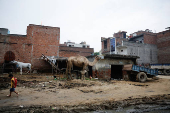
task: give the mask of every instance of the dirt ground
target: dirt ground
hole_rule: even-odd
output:
[[[105,103],[109,104],[111,102],[118,102],[126,100],[135,100],[135,103],[138,103],[137,99],[146,99],[148,98],[154,100],[159,100],[161,97],[165,100],[170,98],[170,76],[164,76],[160,75],[155,79],[149,79],[144,83],[135,82],[131,81],[115,80],[108,81],[92,79],[93,80],[85,80],[83,81],[79,79],[75,79],[71,81],[66,81],[65,79],[57,80],[56,81],[52,75],[17,75],[13,74],[18,80],[18,85],[15,91],[19,92],[19,97],[14,92],[10,98],[5,95],[8,95],[10,86],[6,85],[11,81],[6,77],[9,75],[0,75],[1,84],[0,95],[0,108],[4,108],[9,106],[14,107],[25,108],[29,106],[42,106],[47,107],[51,109],[65,109],[66,107],[70,109],[77,107],[83,106],[87,108],[87,106],[100,105]]]

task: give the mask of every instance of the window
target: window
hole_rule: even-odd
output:
[[[104,49],[107,49],[107,40],[104,40]]]

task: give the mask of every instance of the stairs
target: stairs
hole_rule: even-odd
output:
[[[60,70],[52,61],[51,62],[49,58],[42,54],[42,58],[50,64],[53,68],[56,73],[59,72],[60,72]]]

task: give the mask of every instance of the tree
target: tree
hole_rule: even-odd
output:
[[[94,55],[99,55],[99,52],[94,52]]]

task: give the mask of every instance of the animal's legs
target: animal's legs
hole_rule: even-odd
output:
[[[31,74],[31,67],[28,67],[28,70],[27,75],[30,71]]]
[[[72,64],[73,63],[69,62],[67,64],[67,79],[69,79],[73,80],[72,76],[71,75],[71,70]]]
[[[22,76],[22,67],[20,67],[20,73]]]

